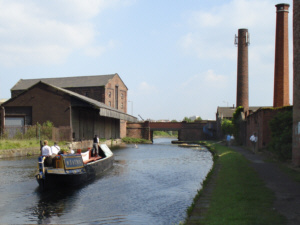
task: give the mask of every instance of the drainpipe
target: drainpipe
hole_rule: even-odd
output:
[[[1,121],[0,134],[2,138],[3,133],[4,135],[5,121],[5,109],[2,105],[1,107],[1,119],[0,117]]]

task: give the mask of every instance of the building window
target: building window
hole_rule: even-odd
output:
[[[111,101],[109,101],[109,106],[111,106]]]
[[[121,99],[123,99],[123,93],[121,93]]]
[[[108,95],[109,98],[111,98],[111,92],[109,92]]]
[[[121,103],[121,109],[123,109],[123,103]]]

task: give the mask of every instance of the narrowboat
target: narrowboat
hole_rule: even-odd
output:
[[[77,186],[93,179],[99,174],[112,167],[114,160],[114,156],[112,152],[105,143],[98,146],[98,151],[95,156],[92,156],[90,149],[82,154],[80,150],[75,154],[59,154],[55,156],[52,160],[52,165],[46,165],[46,156],[39,156],[38,161],[38,171],[35,176],[41,190],[52,189],[58,187],[68,187]]]

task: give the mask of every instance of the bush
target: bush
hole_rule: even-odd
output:
[[[221,123],[222,134],[223,133],[224,135],[231,134],[229,135],[233,134],[234,128],[232,121],[227,119],[223,119]]]
[[[242,139],[240,135],[241,126],[242,120],[243,122],[241,115],[241,114],[244,110],[245,109],[241,106],[240,106],[238,107],[237,107],[234,113],[232,118],[233,128],[233,132],[235,139],[237,143],[242,144]]]
[[[269,150],[275,154],[280,160],[288,160],[292,158],[292,127],[293,119],[292,110],[291,110],[283,112],[279,112],[269,123],[271,131],[271,140],[268,146]]]

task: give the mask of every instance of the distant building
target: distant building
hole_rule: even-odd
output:
[[[231,120],[235,111],[236,111],[236,107],[232,106],[233,107],[222,107],[218,106],[216,114],[216,127],[217,137],[219,138],[223,138],[223,134],[221,128],[221,124],[223,119],[226,119]],[[247,112],[252,112],[250,113],[257,111],[257,110],[262,107],[256,106],[252,106],[254,107],[249,107],[249,111]]]

